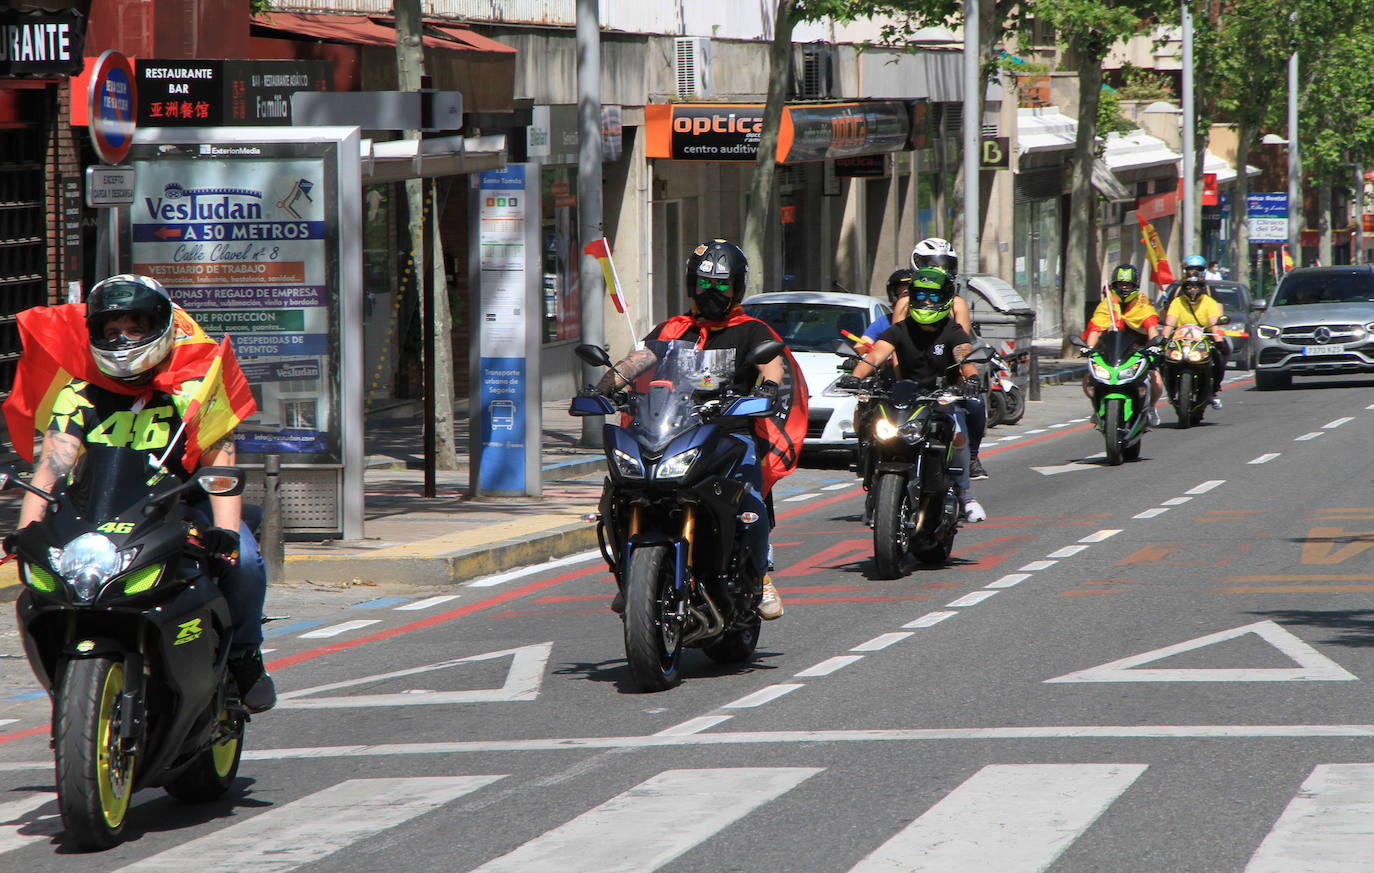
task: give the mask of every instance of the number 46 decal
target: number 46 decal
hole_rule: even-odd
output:
[[[107,522],[97,527],[98,532],[111,533],[121,535],[130,533],[134,527],[134,523],[130,522]]]

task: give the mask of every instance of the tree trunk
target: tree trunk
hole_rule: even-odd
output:
[[[1249,152],[1259,130],[1242,121],[1238,126],[1237,135],[1236,168],[1237,176],[1233,189],[1234,193],[1230,213],[1231,230],[1230,237],[1232,250],[1230,256],[1234,266],[1232,276],[1235,281],[1250,286],[1251,282],[1249,248],[1247,205],[1249,185],[1246,169]]]
[[[769,55],[770,77],[762,130],[753,176],[750,182],[742,248],[751,266],[748,275],[746,294],[762,292],[769,262],[765,259],[764,246],[773,213],[772,204],[775,188],[777,143],[782,113],[787,97],[792,59],[793,16],[798,0],[778,0],[773,38]]]
[[[1331,232],[1332,187],[1329,182],[1325,182],[1318,186],[1318,220],[1319,244],[1318,257],[1322,266],[1330,266],[1334,263]]]
[[[1085,52],[1078,46],[1074,56],[1079,57],[1079,103],[1077,133],[1073,159],[1069,225],[1064,276],[1061,291],[1062,355],[1068,357],[1074,353],[1074,347],[1087,319],[1087,295],[1090,290],[1095,293],[1100,284],[1100,273],[1095,254],[1096,196],[1091,180],[1094,158],[1098,111],[1102,81],[1101,54]]]

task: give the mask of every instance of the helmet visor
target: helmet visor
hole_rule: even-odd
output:
[[[707,292],[714,291],[729,294],[733,288],[731,282],[728,278],[716,279],[704,277],[699,277],[697,281],[697,290],[700,292]]]

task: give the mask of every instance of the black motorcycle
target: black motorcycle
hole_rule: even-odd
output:
[[[1216,346],[1206,330],[1195,324],[1178,325],[1164,347],[1160,368],[1166,391],[1176,414],[1179,428],[1184,429],[1200,424],[1218,388],[1215,378]],[[1229,324],[1229,318],[1223,314],[1218,320],[1218,324]]]
[[[864,487],[867,492],[865,518],[872,522],[876,571],[880,578],[898,578],[913,561],[931,564],[947,561],[964,511],[954,484],[960,469],[952,465],[956,427],[953,407],[964,395],[950,388],[924,392],[916,382],[869,377],[861,388],[836,389],[860,396]],[[984,363],[991,354],[985,347],[968,356],[965,363]],[[835,351],[843,356],[852,356],[852,351],[842,345]]]
[[[642,688],[656,692],[679,684],[682,648],[699,647],[715,662],[738,663],[751,659],[759,637],[760,619],[757,613],[767,562],[768,509],[759,497],[758,460],[749,427],[750,419],[773,414],[775,399],[728,394],[734,351],[700,350],[690,343],[672,342],[652,370],[640,376],[613,400],[587,390],[572,400],[572,415],[626,414],[625,426],[608,422],[603,432],[609,472],[599,506],[598,533],[602,554],[614,575],[623,599],[624,645],[631,674]],[[577,356],[595,366],[612,367],[608,354],[598,346],[580,345]],[[748,363],[766,362],[781,353],[783,345],[774,339],[749,353]]]
[[[59,809],[69,839],[82,849],[103,849],[118,844],[134,792],[158,785],[180,800],[201,803],[221,796],[234,780],[239,764],[247,713],[226,670],[231,636],[230,612],[220,589],[204,570],[209,560],[181,498],[193,488],[215,495],[241,494],[245,477],[236,467],[203,467],[184,483],[144,451],[98,445],[87,448],[69,485],[59,484],[50,496],[17,478],[13,467],[0,467],[0,489],[19,487],[48,499],[46,518],[20,530],[12,540],[23,588],[15,607],[29,665],[52,698],[51,743],[55,753]]]

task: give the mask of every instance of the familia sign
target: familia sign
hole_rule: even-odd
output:
[[[291,95],[298,91],[328,91],[332,85],[332,63],[327,61],[273,60],[137,60],[136,67],[139,100],[137,121],[140,125],[161,127],[180,126],[291,125]]]

